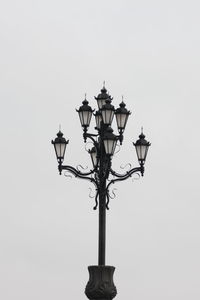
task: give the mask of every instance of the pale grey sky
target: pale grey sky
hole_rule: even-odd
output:
[[[50,142],[57,132],[60,122],[65,136],[70,142],[66,149],[66,164],[90,166],[91,162],[84,148],[81,129],[75,108],[79,107],[86,91],[90,104],[95,108],[96,104],[93,96],[98,94],[105,79],[107,89],[114,98],[113,103],[117,107],[123,94],[128,108],[132,111],[125,134],[125,140],[120,152],[113,159],[113,167],[119,171],[121,164],[130,163],[138,165],[132,142],[136,140],[142,125],[148,140],[152,142],[147,160],[145,177],[139,180],[128,180],[115,186],[117,197],[111,201],[107,219],[107,264],[116,266],[115,281],[118,291],[116,299],[159,300],[200,300],[200,236],[199,157],[200,145],[198,133],[199,128],[200,92],[200,36],[199,1],[154,1],[104,0],[100,2],[88,0],[83,1],[7,0],[0,3],[0,54],[1,144],[1,151],[0,252],[0,299],[5,300],[24,300],[85,299],[84,289],[88,279],[87,265],[97,264],[97,221],[98,213],[92,210],[93,202],[88,196],[90,183],[58,176],[54,151]]]

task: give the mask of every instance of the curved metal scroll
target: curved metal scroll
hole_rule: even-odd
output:
[[[129,171],[128,171],[124,174],[119,174],[112,170],[112,169],[110,170],[111,174],[115,176],[116,177],[118,178],[111,180],[108,184],[106,188],[106,192],[109,193],[109,188],[111,184],[113,184],[118,181],[122,181],[125,180],[130,177],[135,173],[141,172],[141,167],[138,167],[134,168]]]
[[[126,163],[128,164],[122,165],[119,167],[124,170],[128,165],[129,169],[126,171],[130,171],[132,167],[131,163]]]
[[[65,171],[64,174],[64,176],[69,178],[72,179],[72,175],[67,173],[70,171]]]
[[[96,210],[98,206],[98,198],[99,192],[97,191],[95,198],[95,207],[94,205],[93,209]]]
[[[89,169],[88,168],[88,166],[84,167],[83,166],[79,164],[79,165],[76,166],[76,169],[80,172],[81,172],[80,169],[85,170]]]
[[[116,193],[115,195],[114,190],[116,190],[116,188],[112,190],[112,192],[113,196],[110,195],[109,190],[106,191],[106,199],[107,197],[106,205],[106,209],[109,210],[109,205],[108,207],[110,200],[110,199],[114,199],[116,197]]]
[[[71,166],[67,165],[63,166],[64,165],[59,166],[59,170],[66,170],[70,172],[76,177],[83,179],[88,180],[94,184],[97,190],[98,186],[96,180],[92,177],[87,177],[92,174],[93,174],[95,170],[91,170],[90,172],[84,173],[83,173]]]

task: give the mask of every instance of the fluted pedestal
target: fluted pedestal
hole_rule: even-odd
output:
[[[91,300],[110,300],[114,298],[116,296],[117,292],[116,288],[113,282],[113,275],[115,268],[116,267],[110,266],[90,266],[88,267],[89,273],[89,280],[86,287],[85,292],[86,296]]]

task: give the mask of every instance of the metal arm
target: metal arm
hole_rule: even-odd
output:
[[[83,135],[85,142],[87,138],[91,139],[96,149],[98,154],[99,154],[99,143],[93,138],[99,136],[96,134],[84,133]]]
[[[95,171],[95,169],[91,170],[90,172],[84,173],[83,173],[71,166],[67,165],[63,166],[64,165],[59,165],[58,168],[60,173],[63,171],[61,170],[66,170],[70,172],[76,177],[83,179],[89,180],[91,183],[92,181],[95,186],[97,190],[98,188],[98,184],[96,180],[92,177],[87,177],[90,175],[94,173]]]
[[[110,185],[113,184],[118,181],[122,181],[125,180],[133,175],[134,173],[141,172],[142,175],[144,171],[144,167],[142,165],[141,167],[137,167],[132,169],[131,170],[126,172],[125,174],[121,174],[117,173],[111,169],[110,168],[110,173],[114,176],[118,178],[116,179],[114,179],[110,181],[106,188],[107,193],[108,193]]]

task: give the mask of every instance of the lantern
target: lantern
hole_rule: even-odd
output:
[[[76,111],[80,114],[79,115],[82,128],[83,126],[86,129],[90,124],[91,119],[93,110],[92,109],[88,104],[89,103],[86,99],[81,103],[84,105],[80,106],[79,110]]]
[[[63,134],[60,130],[57,134],[57,136],[54,141],[52,139],[52,143],[54,146],[55,151],[57,159],[60,164],[63,162],[66,148],[66,144],[67,145],[69,141],[65,141],[67,140],[63,137]]]
[[[103,106],[104,105],[106,104],[106,100],[109,99],[111,99],[112,100],[110,95],[107,94],[107,91],[105,87],[104,86],[101,90],[101,93],[96,97],[95,98],[97,101],[98,107],[100,110]]]
[[[139,139],[135,142],[137,143],[133,143],[136,149],[136,154],[137,152],[138,159],[141,164],[144,164],[146,159],[147,154],[149,147],[151,144],[145,140],[145,136],[142,131],[142,133],[139,135]]]
[[[117,142],[117,136],[113,134],[113,131],[111,127],[108,127],[103,137],[104,146],[106,154],[111,155],[113,155],[114,154]]]
[[[126,126],[128,118],[131,113],[131,112],[126,109],[125,106],[126,106],[124,102],[122,101],[119,106],[120,106],[120,107],[116,109],[115,113],[116,119],[118,130],[120,134],[123,133],[124,130]]]
[[[104,104],[101,110],[103,122],[106,125],[111,125],[114,115],[114,112],[115,110],[113,105],[111,105],[111,99],[107,99],[106,102],[105,106]]]

